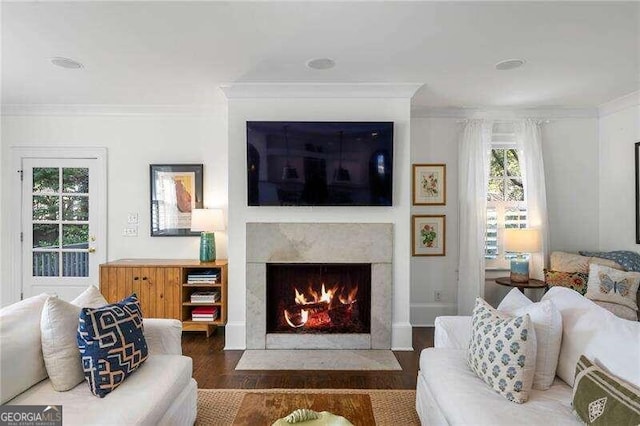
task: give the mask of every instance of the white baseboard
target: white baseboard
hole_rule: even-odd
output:
[[[394,323],[392,326],[392,350],[399,351],[413,351],[412,342],[412,327],[410,323],[406,322],[407,323]]]
[[[225,345],[224,350],[246,350],[245,322],[228,322],[225,327]]]

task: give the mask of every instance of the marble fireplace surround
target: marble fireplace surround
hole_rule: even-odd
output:
[[[393,225],[389,223],[246,223],[246,277],[247,281],[246,302],[246,349],[391,349],[391,333]],[[266,263],[371,263],[371,334],[312,334],[266,333]]]

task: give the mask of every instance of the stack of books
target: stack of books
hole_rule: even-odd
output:
[[[190,272],[187,276],[187,284],[211,284],[219,282],[219,278],[220,278],[218,270],[209,269],[207,270],[202,270]]]
[[[214,303],[220,300],[220,291],[197,291],[191,294],[190,299],[191,303]]]
[[[191,310],[192,317],[192,321],[210,322],[215,320],[218,316],[218,306],[204,306],[202,307],[197,307]]]

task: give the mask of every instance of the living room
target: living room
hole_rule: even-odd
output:
[[[398,359],[402,374],[413,377],[413,408],[421,348],[434,345],[436,317],[471,315],[477,295],[497,307],[511,289],[494,281],[509,274],[508,259],[495,264],[485,248],[473,253],[478,264],[466,262],[471,236],[467,225],[469,187],[459,183],[472,172],[464,167],[461,142],[471,121],[490,126],[492,147],[515,146],[520,124],[530,118],[539,132],[547,222],[544,254],[531,261],[531,278],[542,280],[552,252],[638,252],[635,145],[640,139],[640,97],[638,78],[639,5],[634,2],[477,2],[247,2],[6,2],[2,4],[3,71],[2,75],[0,295],[3,307],[48,291],[70,302],[90,284],[103,285],[97,265],[129,258],[144,266],[144,259],[199,260],[200,233],[189,229],[174,238],[155,235],[150,165],[202,165],[201,208],[222,210],[222,230],[215,232],[216,259],[228,260],[225,323],[210,336],[184,331],[183,353],[193,358],[196,383],[215,383],[201,367],[209,360],[234,364],[215,371],[232,376],[244,351],[273,350],[255,307],[263,290],[255,273],[269,263],[369,263],[385,270],[376,280],[389,286],[377,304],[385,321],[372,321],[369,341],[348,337],[351,347],[338,346],[345,356],[359,350],[383,350]],[[350,122],[393,123],[392,205],[252,205],[248,199],[248,122]],[[94,214],[97,225],[86,248],[94,273],[65,287],[34,277],[21,238],[34,239],[24,228],[24,212],[31,219],[31,203],[25,205],[18,170],[49,166],[46,159],[72,160],[96,157]],[[417,203],[414,174],[422,166],[445,165],[442,203]],[[415,244],[417,220],[440,216],[443,230],[437,255],[421,256]],[[375,372],[363,380],[355,368],[349,381],[336,379],[341,388],[375,387],[372,376],[392,377],[379,387],[392,387],[398,370]],[[316,366],[292,370],[308,379],[323,369]],[[530,289],[525,294],[537,302],[543,290]],[[304,350],[308,340],[280,350]],[[482,265],[482,273],[464,275],[475,266]],[[337,349],[333,341],[317,351]],[[243,378],[255,380],[257,371]],[[328,375],[339,377],[339,367]]]

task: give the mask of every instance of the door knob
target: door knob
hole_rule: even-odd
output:
[[[88,250],[89,253],[93,253],[97,250],[93,247],[90,247]]]

